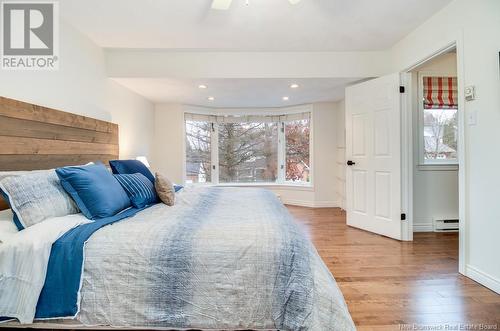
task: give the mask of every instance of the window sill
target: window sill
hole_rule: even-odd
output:
[[[457,171],[459,168],[458,164],[419,164],[421,165],[417,165],[418,170],[423,171]]]
[[[313,191],[314,189],[313,185],[307,184],[291,184],[293,183],[288,184],[282,183],[284,184],[272,183],[227,183],[221,184],[221,183],[216,185],[216,186],[223,187],[257,187],[266,188],[273,189],[271,188],[278,189],[287,189],[294,190],[309,191]]]
[[[272,189],[290,190],[305,191],[314,191],[314,187],[310,184],[291,184],[293,183],[288,184],[282,183],[284,184],[272,183],[220,183],[213,186],[222,187],[256,187]],[[188,184],[191,185],[201,185],[199,184]],[[200,184],[203,185],[212,185],[210,184]]]

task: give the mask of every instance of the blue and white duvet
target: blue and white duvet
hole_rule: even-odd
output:
[[[310,242],[296,225],[287,210],[271,192],[258,189],[204,187],[186,189],[177,195],[176,205],[172,207],[159,204],[139,212],[134,216],[103,227],[92,234],[85,243],[82,274],[78,274],[78,284],[73,308],[66,302],[46,300],[43,317],[74,317],[84,325],[105,325],[127,327],[159,327],[217,329],[343,330],[355,330],[342,295],[333,278]],[[46,249],[38,257],[44,263],[36,263],[37,270],[30,270],[25,261],[32,259],[34,249],[20,249],[23,243],[0,245],[0,316],[13,316],[12,308],[21,322],[32,322],[40,292],[50,299],[50,291],[42,293],[41,286],[57,273],[59,263],[46,270],[49,263]],[[40,287],[40,277],[28,277],[29,288],[38,293],[23,293],[22,301],[31,306],[13,307],[7,301],[15,295],[5,284],[16,284],[16,290],[23,290],[21,281],[17,282],[11,277],[24,278],[21,273],[47,273]],[[83,220],[64,229],[63,233],[87,226]],[[46,315],[52,311],[74,311],[76,316]],[[62,235],[60,230],[47,235],[47,242],[54,241]],[[20,267],[20,254],[26,258]],[[55,259],[53,250],[50,259]],[[61,270],[68,267],[65,262]]]

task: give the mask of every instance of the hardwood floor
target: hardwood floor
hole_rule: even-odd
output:
[[[359,331],[380,330],[425,330],[426,326],[442,325],[442,329],[434,330],[488,330],[500,330],[500,295],[463,276],[458,273],[458,233],[415,233],[413,242],[401,242],[350,227],[345,224],[345,213],[337,208],[325,208],[317,209],[288,206],[290,211],[307,231],[321,256],[336,279],[343,293],[354,321]],[[468,328],[466,324],[475,324]]]

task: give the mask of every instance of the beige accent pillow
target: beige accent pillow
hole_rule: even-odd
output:
[[[171,181],[160,173],[156,172],[155,181],[155,188],[158,195],[162,202],[167,205],[170,206],[174,205],[175,197],[175,190],[173,185]]]

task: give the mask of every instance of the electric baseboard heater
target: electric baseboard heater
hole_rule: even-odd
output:
[[[434,232],[457,232],[459,229],[459,220],[457,219],[435,219],[434,222]]]

